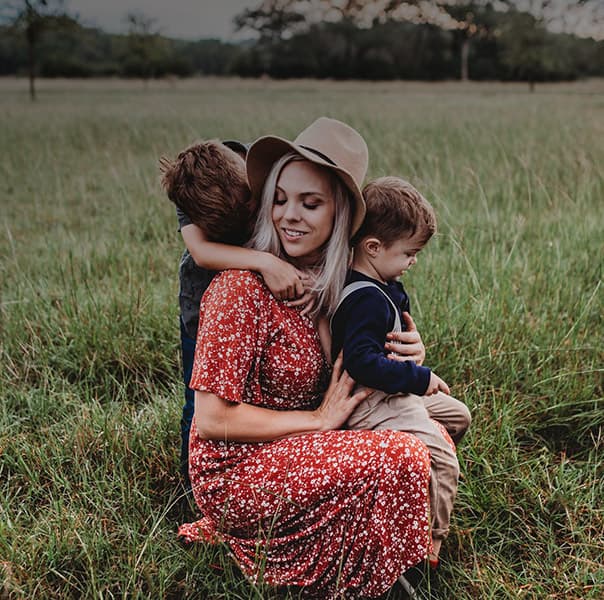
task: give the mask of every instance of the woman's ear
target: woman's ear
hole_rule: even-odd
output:
[[[363,249],[368,255],[374,258],[378,253],[382,246],[382,244],[380,240],[374,237],[369,237],[364,239],[362,243]]]

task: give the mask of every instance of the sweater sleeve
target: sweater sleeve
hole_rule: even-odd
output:
[[[429,368],[417,365],[414,361],[400,362],[387,358],[384,346],[386,342],[386,333],[392,329],[393,317],[393,309],[388,301],[378,289],[366,288],[349,295],[338,309],[335,325],[342,331],[342,342],[344,368],[357,383],[389,393],[413,393],[422,396],[427,390],[431,373]]]

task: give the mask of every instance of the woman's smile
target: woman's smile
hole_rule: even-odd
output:
[[[282,230],[287,237],[292,239],[296,239],[301,237],[306,234],[306,232],[289,228],[282,228]]]

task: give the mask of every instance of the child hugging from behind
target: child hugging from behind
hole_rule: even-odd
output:
[[[253,203],[246,176],[245,161],[247,146],[237,141],[206,140],[197,142],[186,148],[173,160],[160,158],[161,181],[169,199],[175,204],[180,231],[186,247],[181,259],[179,270],[180,289],[179,294],[182,361],[185,395],[181,423],[181,469],[186,489],[190,487],[188,472],[188,443],[194,408],[194,391],[187,386],[190,380],[195,350],[201,298],[217,271],[228,269],[252,270],[261,274],[267,286],[277,299],[292,301],[291,306],[303,306],[310,298],[304,294],[304,284],[308,281],[306,275],[287,262],[269,253],[243,247],[254,227],[257,207]]]

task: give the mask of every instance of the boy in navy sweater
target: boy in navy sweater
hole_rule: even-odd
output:
[[[404,180],[394,177],[382,177],[366,185],[363,192],[367,207],[365,221],[353,241],[354,258],[340,302],[331,322],[332,336],[332,357],[343,351],[344,368],[357,383],[376,390],[354,410],[346,426],[352,429],[392,429],[416,434],[428,447],[431,454],[431,482],[430,486],[432,537],[431,565],[436,568],[441,544],[448,533],[450,516],[457,489],[459,465],[454,448],[445,439],[435,420],[445,428],[455,442],[459,442],[470,425],[471,417],[466,405],[450,396],[447,384],[420,361],[395,359],[383,349],[390,331],[416,330],[409,312],[409,299],[399,279],[417,260],[417,255],[436,231],[436,220],[432,207],[416,189]]]

